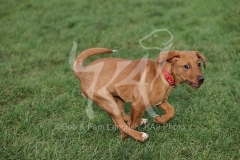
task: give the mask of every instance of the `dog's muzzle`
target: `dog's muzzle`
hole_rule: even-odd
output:
[[[189,85],[194,88],[198,88],[202,85],[204,81],[204,77],[202,76],[198,76],[197,81],[198,79],[198,83],[197,84],[195,83],[190,82],[189,80],[185,80],[185,82]]]

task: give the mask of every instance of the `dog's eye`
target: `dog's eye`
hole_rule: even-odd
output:
[[[199,68],[201,65],[201,63],[198,63]]]
[[[184,68],[189,69],[191,67],[188,65],[184,65]]]

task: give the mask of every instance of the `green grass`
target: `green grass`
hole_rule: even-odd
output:
[[[204,1],[159,0],[141,1],[137,0],[127,1],[96,1],[58,0],[44,1],[10,0],[6,1],[0,0],[0,120],[0,159],[157,159],[240,159],[240,128],[239,124],[240,120],[240,90],[240,64],[239,60],[240,48],[240,4],[238,0]],[[203,86],[198,90],[194,90],[186,85],[178,86],[169,97],[169,102],[174,106],[176,111],[175,118],[165,125],[161,126],[154,124],[152,119],[147,112],[144,116],[151,122],[146,126],[137,129],[146,132],[151,136],[147,142],[142,143],[130,138],[123,142],[119,137],[119,132],[115,129],[109,116],[94,104],[93,110],[96,117],[90,120],[86,114],[87,102],[81,95],[78,81],[75,77],[68,63],[69,54],[74,40],[78,45],[78,52],[91,47],[104,47],[120,50],[112,55],[91,57],[89,61],[102,57],[119,57],[131,59],[138,59],[149,53],[149,58],[155,59],[160,51],[154,50],[145,50],[139,45],[139,40],[156,29],[163,29],[168,29],[174,36],[172,49],[183,50],[197,50],[207,57],[207,69],[202,71],[206,80]],[[146,43],[155,46],[162,47],[161,43],[166,41],[167,35],[162,35],[157,40]],[[162,112],[154,108],[157,113]]]

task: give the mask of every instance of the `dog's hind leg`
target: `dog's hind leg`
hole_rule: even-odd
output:
[[[97,94],[95,94],[94,99],[95,102],[100,106],[110,115],[114,122],[114,123],[121,131],[137,140],[141,141],[142,142],[146,141],[148,138],[148,134],[147,134],[143,132],[139,132],[131,128],[125,123],[118,106],[111,94],[110,94],[106,91],[101,91],[101,93]]]

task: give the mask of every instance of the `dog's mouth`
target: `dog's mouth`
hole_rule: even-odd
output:
[[[191,82],[187,80],[184,81],[190,86],[195,89],[197,89],[202,85],[200,84],[196,84]]]

